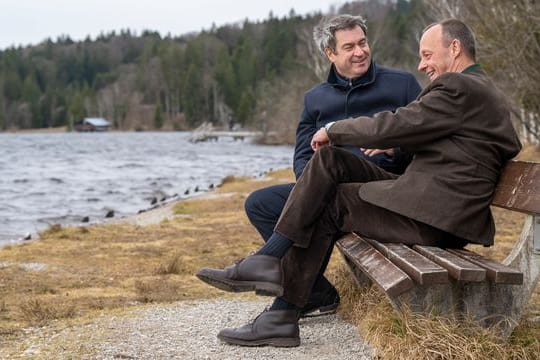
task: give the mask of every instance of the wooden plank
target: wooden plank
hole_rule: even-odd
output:
[[[483,268],[487,270],[487,277],[491,282],[505,284],[514,284],[519,285],[523,284],[523,274],[517,270],[494,261],[474,252],[463,249],[452,249],[448,251],[453,253]]]
[[[382,243],[374,240],[366,239],[373,246],[404,271],[416,282],[423,285],[432,284],[441,284],[449,282],[448,271],[442,267],[405,245],[400,243]]]
[[[414,284],[411,278],[388,259],[367,242],[354,234],[347,234],[337,242],[338,249],[357,267],[363,271],[371,280],[385,291],[389,296],[394,297],[399,295],[412,288]]]
[[[497,184],[492,205],[533,215],[540,215],[540,163],[535,163],[520,161],[509,161],[504,169]]]
[[[460,281],[475,282],[481,282],[486,280],[486,270],[456,255],[438,247],[424,246],[414,245],[413,248],[420,253],[441,266],[446,269],[452,277]]]

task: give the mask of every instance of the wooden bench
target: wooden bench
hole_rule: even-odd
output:
[[[508,336],[517,324],[524,308],[531,296],[540,277],[540,164],[517,161],[512,161],[507,164],[497,185],[492,205],[528,214],[520,237],[512,251],[501,264],[468,250],[455,250],[424,246],[408,246],[396,243],[383,243],[370,239],[362,238],[354,234],[348,234],[338,240],[337,245],[359,285],[375,284],[383,290],[396,310],[401,310],[407,307],[414,312],[440,314],[471,317],[484,326],[498,326],[504,335]]]

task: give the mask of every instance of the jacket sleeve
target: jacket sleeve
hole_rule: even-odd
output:
[[[316,119],[313,119],[309,113],[305,105],[306,103],[304,99],[304,106],[296,132],[296,142],[295,146],[293,166],[296,179],[298,179],[302,173],[304,168],[313,155],[313,151],[311,147],[311,140],[316,131],[318,130],[316,126]]]
[[[405,107],[401,107],[394,113],[386,111],[378,113],[371,117],[361,117],[343,120],[335,123],[330,129],[329,134],[330,139],[336,144],[343,145],[352,145],[372,148],[415,147],[416,145],[428,143],[450,135],[458,128],[463,120],[462,110],[466,94],[457,87],[447,86],[451,81],[447,76],[440,76],[440,80],[435,80],[418,100],[414,101]]]

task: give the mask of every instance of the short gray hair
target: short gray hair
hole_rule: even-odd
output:
[[[360,16],[354,16],[346,14],[342,14],[329,19],[324,17],[323,17],[319,23],[314,29],[313,34],[313,38],[317,46],[322,53],[325,54],[325,49],[330,48],[335,54],[336,50],[336,45],[335,32],[339,30],[347,30],[352,29],[358,26],[362,29],[365,35],[367,35],[367,27],[364,19]]]

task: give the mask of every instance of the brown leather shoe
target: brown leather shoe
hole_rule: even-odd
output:
[[[281,260],[275,257],[266,255],[252,255],[222,270],[220,269],[203,268],[198,271],[196,275],[199,279],[213,286],[226,291],[233,292],[242,292],[254,290],[256,294],[270,296],[280,296],[283,294],[282,279]]]
[[[299,346],[300,342],[298,320],[298,312],[295,310],[265,310],[252,322],[238,328],[227,328],[219,332],[218,337],[221,340],[230,344],[246,346],[261,346],[268,345],[276,347],[292,347]]]

